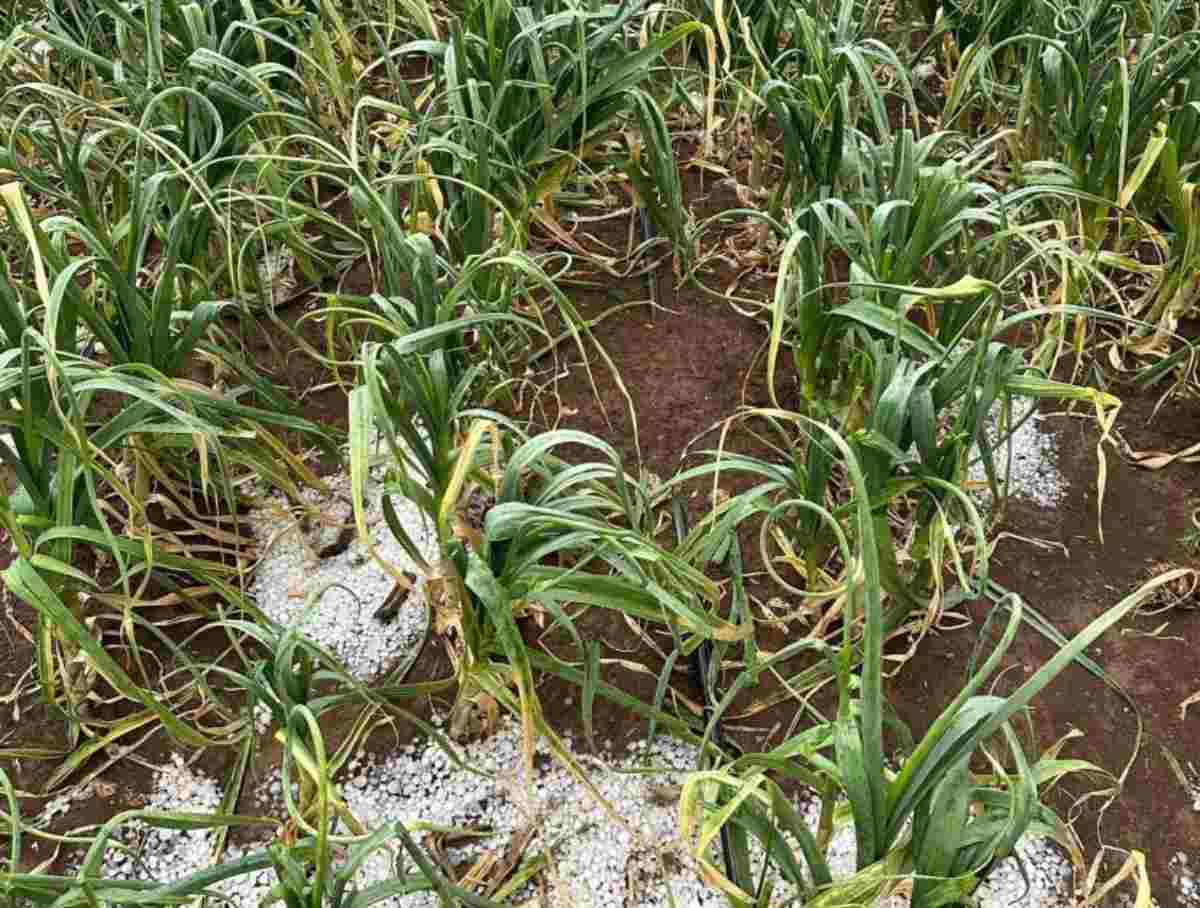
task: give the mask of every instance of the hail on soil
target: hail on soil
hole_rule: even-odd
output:
[[[577,755],[589,778],[619,817],[619,822],[541,746],[531,776],[522,769],[520,728],[510,721],[488,738],[465,746],[458,764],[433,742],[413,743],[384,758],[358,757],[349,763],[339,783],[347,807],[369,830],[397,820],[417,829],[435,827],[460,829],[470,835],[446,838],[445,857],[454,868],[501,867],[504,875],[513,869],[508,853],[511,842],[525,843],[518,861],[543,853],[550,860],[541,879],[550,904],[567,908],[717,908],[726,904],[725,897],[699,880],[688,842],[680,839],[677,814],[678,786],[696,763],[695,748],[666,738],[634,743],[624,755],[602,745],[602,756]],[[1029,885],[1013,857],[998,865],[978,891],[980,908],[1056,908],[1067,903],[1071,867],[1056,846],[1043,840],[1023,840],[1018,847]],[[136,857],[111,852],[105,870],[118,877],[175,880],[206,866],[211,857],[212,831],[152,830],[135,824],[123,839],[136,847]],[[159,773],[149,806],[159,810],[216,811],[221,792],[216,783],[177,760]],[[223,882],[218,889],[236,908],[256,908],[276,880],[270,870]],[[853,873],[856,849],[853,828],[845,825],[834,835],[828,853],[835,877]],[[403,861],[386,849],[373,855],[358,872],[358,888],[393,878]],[[283,816],[279,770],[261,781],[258,795],[265,810]],[[428,892],[386,900],[384,908],[435,908],[438,899]],[[518,906],[537,895],[535,884],[527,884],[505,901]],[[806,819],[815,830],[819,812],[813,803],[801,807]],[[775,887],[776,901],[791,896],[787,886]],[[230,847],[224,857],[232,861],[246,852]],[[478,874],[482,887],[492,881],[487,872]],[[888,908],[905,908],[893,897]]]
[[[365,681],[379,676],[402,661],[424,638],[426,627],[422,577],[397,613],[384,622],[373,617],[395,586],[394,578],[371,556],[369,545],[355,537],[349,475],[341,474],[327,481],[331,492],[327,497],[313,489],[305,493],[310,510],[287,508],[282,498],[272,499],[272,505],[254,512],[250,520],[264,552],[256,570],[252,593],[261,611],[285,628],[301,622],[302,633],[337,656],[355,678]],[[381,505],[383,484],[373,475],[366,488],[367,525],[377,556],[400,571],[415,572],[415,566],[384,521]],[[399,521],[427,559],[436,560],[436,537],[419,510],[406,499],[392,497]],[[308,599],[316,594],[319,598],[309,610]]]

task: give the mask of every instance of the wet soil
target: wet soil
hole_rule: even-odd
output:
[[[1194,655],[1200,642],[1200,611],[1176,607],[1157,615],[1138,615],[1120,623],[1087,652],[1117,686],[1109,685],[1077,665],[1068,669],[1036,700],[1031,714],[1042,748],[1075,729],[1084,734],[1068,746],[1068,753],[1124,778],[1114,799],[1097,797],[1075,807],[1074,799],[1113,785],[1113,780],[1068,779],[1051,802],[1064,817],[1071,814],[1089,860],[1104,846],[1107,868],[1113,872],[1131,848],[1146,853],[1157,901],[1164,906],[1180,904],[1167,867],[1175,852],[1192,850],[1200,839],[1200,813],[1163,754],[1166,749],[1183,765],[1200,762],[1200,713],[1181,714],[1181,703],[1200,687],[1200,668]],[[1070,637],[1149,578],[1164,564],[1197,567],[1196,555],[1183,544],[1200,478],[1200,466],[1181,464],[1156,472],[1137,467],[1109,449],[1101,542],[1097,508],[1097,432],[1090,420],[1061,416],[1048,419],[1058,438],[1059,467],[1069,484],[1061,506],[1050,511],[1014,501],[1000,530],[1016,535],[1002,540],[995,550],[992,577]],[[914,729],[926,728],[963,682],[965,666],[990,603],[975,603],[968,609],[973,627],[929,637],[892,686],[893,703]],[[1200,409],[1194,401],[1169,401],[1154,420],[1148,420],[1158,396],[1127,388],[1114,388],[1125,403],[1116,428],[1134,449],[1178,450],[1200,438]],[[1025,626],[1006,660],[1001,692],[1012,690],[1056,652],[1056,646]]]

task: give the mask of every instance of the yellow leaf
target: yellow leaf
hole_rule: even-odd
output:
[[[49,304],[50,291],[47,277],[32,219],[20,183],[10,182],[0,186],[0,197],[29,245],[35,272],[35,283],[40,297],[44,306]]]

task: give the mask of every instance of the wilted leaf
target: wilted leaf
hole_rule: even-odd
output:
[[[1160,451],[1131,451],[1130,454],[1135,465],[1147,469],[1156,470],[1164,468],[1175,462],[1186,463],[1195,463],[1200,462],[1200,442],[1173,453]]]

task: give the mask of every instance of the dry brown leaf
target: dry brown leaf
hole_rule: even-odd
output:
[[[556,240],[564,246],[571,250],[581,254],[587,254],[587,250],[555,219],[549,211],[544,208],[538,208],[533,210],[533,219],[541,226]]]
[[[452,532],[455,537],[466,544],[469,549],[477,552],[482,550],[483,546],[483,540],[482,533],[477,529],[458,517],[455,522]]]
[[[1186,463],[1195,463],[1200,462],[1200,442],[1173,453],[1158,451],[1129,451],[1135,465],[1147,469],[1156,470],[1164,468],[1175,462]]]
[[[511,836],[502,858],[492,873],[485,890],[485,896],[491,897],[511,874],[521,860],[530,842],[538,830],[538,822],[529,822]]]
[[[446,636],[453,630],[457,637],[461,638],[461,623],[462,615],[460,610],[447,589],[448,584],[443,576],[427,577],[426,586],[427,595],[433,607],[433,616],[434,632],[439,636]]]
[[[1200,691],[1198,691],[1185,699],[1180,705],[1180,717],[1181,721],[1186,720],[1188,707],[1200,704]]]
[[[141,608],[172,606],[192,603],[195,599],[212,594],[214,587],[207,585],[201,585],[188,588],[152,599],[139,599],[117,594],[95,593],[91,594],[92,598],[99,602],[120,607],[127,606]]]

